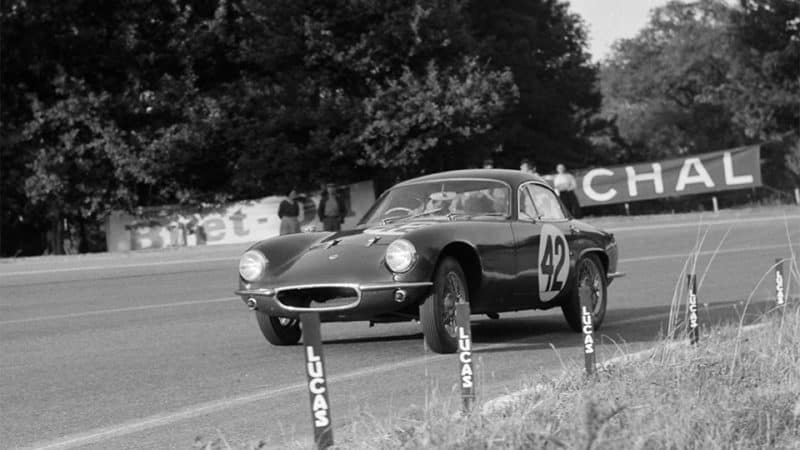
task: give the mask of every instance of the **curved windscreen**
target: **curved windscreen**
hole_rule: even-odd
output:
[[[428,218],[462,216],[494,216],[503,217],[509,215],[509,189],[506,184],[493,180],[471,179],[462,180],[445,180],[416,183],[393,188],[380,197],[359,223],[363,224],[384,223],[390,221],[416,217],[424,217]]]

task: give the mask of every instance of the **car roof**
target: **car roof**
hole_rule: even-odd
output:
[[[513,187],[525,182],[534,181],[546,183],[540,176],[527,173],[518,170],[502,169],[467,169],[463,170],[456,170],[441,172],[414,178],[396,184],[395,187],[429,181],[438,181],[452,179],[477,178],[498,180],[507,183]]]

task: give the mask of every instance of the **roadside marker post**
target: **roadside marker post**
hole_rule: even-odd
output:
[[[314,434],[314,441],[317,449],[326,449],[333,445],[333,433],[328,390],[324,361],[320,325],[319,312],[300,313],[299,317],[302,325],[307,375],[311,409],[312,422]]]
[[[583,337],[583,346],[585,362],[585,371],[587,376],[593,376],[595,372],[596,359],[593,332],[593,314],[592,316],[593,307],[591,297],[591,289],[587,286],[581,286],[579,289],[579,296],[581,311],[581,317]]]
[[[785,290],[784,267],[784,260],[780,258],[776,258],[775,271],[776,295],[776,305],[780,307],[784,306],[786,302]]]
[[[458,342],[459,377],[461,388],[461,395],[463,403],[463,409],[465,413],[469,413],[475,400],[475,373],[473,365],[472,352],[472,345],[470,321],[470,307],[468,303],[464,302],[460,302],[455,305],[456,313],[456,323]]]
[[[699,341],[699,321],[697,311],[697,293],[696,274],[693,273],[688,275],[687,285],[688,283],[688,294],[687,309],[689,324],[688,331],[691,345],[696,345]]]

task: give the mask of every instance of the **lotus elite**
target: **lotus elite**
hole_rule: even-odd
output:
[[[254,313],[264,337],[274,345],[298,344],[302,334],[298,315],[303,312],[318,312],[322,321],[368,321],[372,323],[420,320],[428,347],[434,352],[449,353],[457,351],[455,304],[467,302],[472,313],[496,318],[503,312],[560,307],[569,328],[579,332],[581,328],[580,295],[589,296],[595,329],[601,326],[607,307],[607,286],[617,275],[618,246],[613,235],[570,217],[554,190],[539,176],[511,170],[483,169],[440,172],[402,182],[382,193],[354,229],[338,232],[312,232],[275,237],[258,242],[240,257],[238,294]]]

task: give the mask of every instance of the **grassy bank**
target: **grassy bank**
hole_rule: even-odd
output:
[[[594,379],[586,380],[579,365],[565,367],[562,377],[532,380],[532,389],[498,411],[482,414],[478,411],[466,417],[453,413],[460,405],[457,398],[439,402],[424,411],[412,412],[403,422],[391,424],[354,424],[350,435],[361,435],[360,439],[340,443],[342,448],[444,448],[448,449],[517,448],[624,449],[651,448],[705,449],[724,448],[800,448],[800,309],[796,305],[782,314],[773,314],[760,320],[761,326],[743,330],[736,324],[718,327],[705,334],[699,346],[660,344],[651,354],[607,367]],[[370,428],[379,431],[367,437],[362,432]]]
[[[418,448],[462,449],[543,449],[548,448],[587,449],[800,449],[800,306],[796,299],[782,312],[774,311],[745,329],[738,323],[717,326],[703,334],[699,345],[691,346],[685,341],[663,340],[652,350],[620,359],[605,365],[593,379],[583,376],[582,361],[564,363],[562,375],[533,377],[529,388],[509,402],[489,410],[478,405],[469,416],[458,413],[461,402],[457,395],[432,401],[427,407],[410,409],[398,418],[383,421],[366,417],[336,431],[337,448],[373,449]],[[199,439],[194,448],[216,449],[230,448],[221,434],[210,441]],[[309,449],[310,441],[305,440],[289,447]],[[252,444],[249,448],[270,448],[266,441]]]

